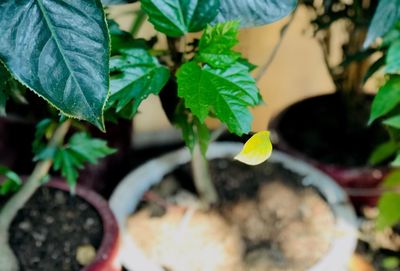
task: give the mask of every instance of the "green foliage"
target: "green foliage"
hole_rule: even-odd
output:
[[[387,269],[388,270],[393,270],[399,267],[400,267],[400,259],[398,257],[392,256],[388,256],[383,259],[381,264],[383,268]]]
[[[0,196],[4,196],[8,195],[17,191],[22,184],[22,182],[20,178],[17,174],[6,167],[2,166],[0,166],[0,176],[4,176],[6,178],[1,182],[0,187]]]
[[[371,123],[378,118],[384,116],[396,107],[400,102],[400,77],[396,76],[387,81],[379,90],[376,96],[373,101],[369,121]]]
[[[400,74],[400,39],[397,40],[391,44],[388,50],[386,58],[386,65],[385,72],[391,74]]]
[[[369,27],[367,37],[364,44],[364,47],[367,47],[379,37],[381,37],[389,31],[395,24],[400,18],[400,0],[380,0],[376,11]]]
[[[137,0],[101,0],[102,4],[105,5],[109,5],[124,4],[133,3],[139,1]]]
[[[240,21],[241,27],[250,27],[262,25],[274,22],[286,16],[293,11],[297,4],[297,0],[287,0],[283,1],[269,0],[221,0],[218,14],[213,23],[218,23],[236,20]]]
[[[398,145],[395,141],[391,140],[381,144],[377,147],[375,149],[371,155],[368,162],[371,165],[377,165],[385,161],[394,156],[397,151],[398,147]]]
[[[206,63],[215,68],[225,68],[234,63],[241,57],[241,54],[232,50],[233,47],[238,43],[238,39],[237,39],[239,23],[238,21],[233,21],[222,24],[218,24],[213,27],[209,26],[205,29],[201,38],[199,44],[197,55],[197,61]]]
[[[103,118],[102,114],[108,91],[108,80],[109,36],[101,3],[97,0],[51,1],[35,0],[25,0],[23,1],[5,1],[0,8],[0,34],[2,38],[0,42],[0,60],[5,63],[15,78],[52,104],[66,115],[76,118],[87,120],[104,130]]]
[[[110,65],[111,74],[110,91],[111,94],[108,101],[107,106],[108,109],[114,107],[117,113],[122,113],[125,118],[132,118],[137,111],[137,109],[141,102],[151,94],[158,94],[167,82],[169,78],[169,69],[159,64],[156,58],[151,56],[144,48],[132,48],[130,49],[121,49],[121,55],[115,56],[111,58]]]
[[[53,159],[54,159],[54,170],[61,170],[62,177],[65,177],[70,187],[71,191],[74,191],[78,175],[78,170],[83,168],[84,164],[88,162],[93,164],[97,163],[99,159],[114,153],[116,150],[108,147],[106,142],[103,140],[91,138],[87,133],[75,133],[70,139],[66,145],[59,148],[55,151]]]
[[[400,194],[392,192],[386,192],[380,197],[378,205],[379,213],[379,215],[376,224],[377,222],[377,228],[381,230],[385,228],[390,227],[394,225],[399,221],[400,221],[400,214],[399,210],[400,206]]]
[[[230,131],[239,135],[250,132],[252,116],[247,107],[259,104],[259,97],[257,88],[255,84],[255,80],[249,75],[249,71],[247,67],[239,63],[235,63],[226,69],[215,69],[207,65],[202,67],[194,62],[188,62],[179,69],[177,74],[178,82],[178,95],[184,99],[186,107],[203,123],[206,117],[212,112],[224,123],[225,123]]]
[[[209,0],[205,1],[199,0],[141,0],[142,8],[149,16],[149,20],[155,27],[159,31],[171,37],[179,37],[191,32],[197,32],[203,29],[206,25],[214,19],[217,14],[220,1],[218,0]]]
[[[400,115],[396,115],[398,116],[395,116],[388,118],[387,119],[383,121],[383,125],[384,124],[388,126],[390,126],[397,129],[400,129]]]

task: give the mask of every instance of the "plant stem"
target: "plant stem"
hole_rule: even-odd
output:
[[[293,21],[297,10],[293,11],[287,23],[282,27],[279,38],[266,62],[262,65],[260,67],[259,71],[255,77],[255,79],[257,82],[264,76],[271,65],[277,54],[280,48],[289,28]]]
[[[193,175],[194,183],[199,194],[201,199],[207,207],[218,202],[218,195],[215,188],[210,175],[208,162],[201,152],[200,146],[197,141],[193,150],[193,155],[191,163]]]
[[[52,165],[52,160],[45,160],[37,163],[32,173],[20,190],[9,199],[0,211],[0,266],[3,271],[15,271],[19,270],[18,260],[17,259],[9,245],[9,228],[13,220],[19,211],[26,203],[40,186],[41,185],[41,181],[48,173]],[[48,145],[48,147],[55,147],[63,143],[66,133],[68,132],[71,122],[69,119],[58,127]]]

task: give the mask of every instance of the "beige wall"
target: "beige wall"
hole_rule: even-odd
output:
[[[308,14],[305,9],[300,8],[297,12],[294,20],[272,64],[266,74],[259,80],[258,84],[266,105],[253,109],[255,117],[253,129],[257,131],[265,128],[271,117],[288,105],[303,98],[326,92],[332,91],[333,87],[323,62],[320,49],[316,41],[309,35],[304,33],[307,28]],[[240,45],[238,49],[254,64],[261,65],[267,61],[278,38],[282,26],[286,23],[287,18],[276,23],[265,26],[242,30],[240,34]],[[136,132],[145,131],[153,131],[170,127],[166,118],[163,113],[157,97],[152,96],[140,106],[140,113],[135,118],[135,128]],[[147,23],[139,35],[145,37],[153,36],[156,31]],[[112,10],[111,14],[125,13],[129,14],[131,9],[137,8],[136,4],[129,7],[124,7]],[[125,28],[131,24],[131,16],[120,17],[119,23]]]

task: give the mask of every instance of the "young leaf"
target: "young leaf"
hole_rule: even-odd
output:
[[[243,148],[241,152],[233,158],[243,163],[250,165],[257,165],[262,163],[267,160],[270,156],[273,148],[270,139],[270,131],[260,131],[255,134],[245,143]]]
[[[201,30],[210,22],[214,19],[217,14],[220,1],[218,0],[141,0],[142,8],[149,16],[149,20],[155,27],[159,31],[164,33],[169,36],[174,37],[182,36],[189,32],[197,32]]]
[[[288,15],[293,11],[297,4],[297,0],[286,0],[282,1],[272,0],[221,0],[221,2],[217,16],[213,22],[214,23],[236,20],[240,21],[241,27],[250,27],[262,25],[274,22]]]
[[[396,116],[391,117],[383,121],[383,125],[384,124],[397,129],[400,129],[400,115],[396,115]]]
[[[386,187],[391,187],[400,186],[400,170],[394,170],[396,171],[392,171],[388,176],[386,176],[383,182],[383,186]]]
[[[387,192],[382,195],[379,200],[378,207],[379,211],[379,215],[376,223],[377,228],[381,230],[394,225],[398,222],[400,221],[400,214],[399,210],[400,206],[400,194],[399,194],[392,192]]]
[[[393,156],[394,156],[397,151],[398,147],[395,141],[388,141],[386,142],[381,144],[377,147],[374,150],[369,158],[368,164],[372,165],[376,165],[388,159]]]
[[[386,65],[385,72],[391,74],[400,74],[400,38],[399,40],[391,44],[388,50],[386,58]]]
[[[65,177],[72,191],[75,189],[76,183],[78,176],[78,170],[83,168],[85,161],[93,164],[97,163],[98,159],[102,158],[115,152],[116,150],[108,147],[106,142],[102,140],[98,139],[91,138],[88,134],[84,133],[77,133],[72,136],[69,141],[67,145],[58,149],[57,150],[54,157],[54,164],[53,166],[55,170],[61,170],[61,174]]]
[[[22,184],[22,182],[20,178],[17,174],[6,167],[2,166],[0,166],[0,176],[4,176],[5,180],[0,184],[0,195],[3,196],[7,195],[16,191],[17,191]]]
[[[107,108],[115,107],[117,113],[122,111],[128,107],[130,107],[128,118],[132,118],[136,112],[141,102],[151,94],[158,94],[167,82],[169,78],[169,70],[165,67],[159,64],[156,58],[152,57],[145,49],[139,48],[121,50],[121,55],[113,57],[110,63],[112,74],[111,76],[110,89],[111,94],[107,104]]]
[[[221,23],[214,26],[207,26],[200,40],[197,55],[197,61],[206,63],[215,68],[225,68],[230,65],[236,62],[241,56],[241,54],[232,50],[233,47],[238,43],[238,39],[237,39],[239,23],[238,21],[232,21],[225,23]]]
[[[211,110],[219,119],[226,124],[230,131],[239,135],[250,132],[252,117],[248,109],[249,106],[254,106],[258,104],[260,97],[254,80],[250,75],[247,67],[239,63],[235,63],[226,69],[214,69],[209,66],[201,67],[193,62],[188,62],[181,66],[177,73],[178,87],[178,95],[184,99],[185,106],[190,109],[195,116],[199,118],[200,122],[204,121]]]
[[[378,37],[381,37],[391,29],[395,25],[396,21],[400,19],[400,0],[380,0],[368,30],[367,36],[364,45],[365,48],[369,47]]]
[[[378,118],[386,114],[396,107],[400,102],[400,76],[396,76],[387,81],[385,85],[381,87],[374,99],[372,105],[369,121],[369,124]]]
[[[102,5],[99,0],[50,1],[38,0],[25,0],[23,1],[2,1],[0,8],[0,59],[9,69],[14,77],[60,110],[64,115],[86,120],[104,130],[103,115],[103,109],[108,92],[109,79],[109,37]]]

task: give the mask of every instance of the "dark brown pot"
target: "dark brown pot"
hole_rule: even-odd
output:
[[[301,128],[303,124],[311,127],[319,117],[323,120],[324,116],[317,109],[307,118],[299,117],[301,110],[305,108],[320,107],[319,103],[333,103],[330,106],[334,107],[338,98],[336,94],[329,94],[306,99],[291,105],[275,117],[271,122],[269,126],[274,136],[274,146],[279,149],[307,161],[323,171],[330,176],[347,191],[354,205],[358,208],[367,205],[371,206],[376,205],[380,193],[379,186],[388,171],[387,167],[371,167],[364,165],[358,166],[344,165],[339,161],[328,162],[317,159],[307,154],[294,144],[292,138],[285,133],[285,129],[288,130],[287,124],[296,117],[297,127],[293,128],[295,133],[301,134],[303,132]],[[345,117],[338,105],[336,114],[338,119]],[[317,136],[324,133],[328,134],[334,131],[319,131]],[[360,141],[352,144],[364,144]],[[367,96],[366,100],[368,101],[372,98]],[[349,156],[355,155],[348,152]],[[322,140],[319,136],[316,140]],[[329,144],[322,141],[321,144]],[[368,156],[368,152],[362,155]],[[337,134],[342,131],[335,131]],[[333,147],[333,153],[335,146],[326,146]]]
[[[94,262],[88,266],[82,269],[82,271],[120,271],[121,267],[118,261],[119,247],[119,238],[120,238],[118,226],[115,218],[106,201],[96,193],[82,186],[78,185],[76,188],[76,195],[88,202],[92,206],[93,206],[100,216],[102,221],[103,231],[103,237]],[[47,184],[47,186],[65,191],[69,191],[68,185],[62,180],[54,180]]]

